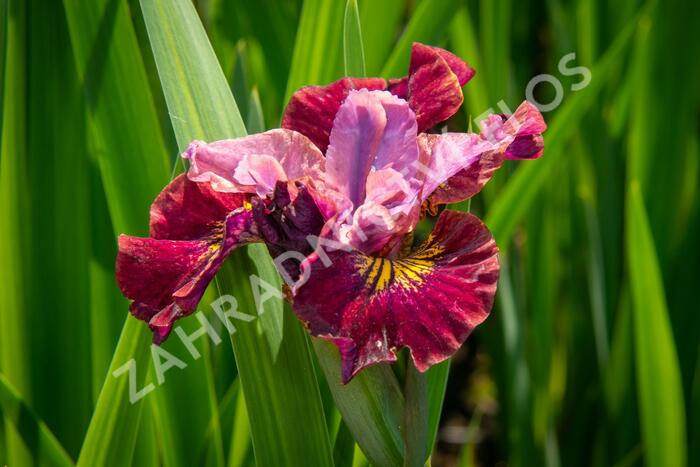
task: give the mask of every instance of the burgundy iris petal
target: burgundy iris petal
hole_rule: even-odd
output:
[[[452,355],[464,341],[472,330],[487,317],[493,301],[499,269],[495,242],[485,226],[474,215],[446,210],[440,217],[429,239],[406,257],[390,259],[340,251],[329,254],[332,264],[326,268],[318,255],[311,255],[308,260],[311,270],[308,282],[295,291],[294,308],[300,319],[306,322],[312,334],[332,340],[338,344],[341,351],[343,381],[347,381],[363,368],[374,363],[395,361],[395,351],[404,346],[409,348],[416,366],[421,372]]]
[[[247,195],[240,193],[226,193],[213,190],[209,183],[196,183],[189,180],[185,174],[181,174],[163,189],[151,206],[150,215],[150,237],[158,239],[175,239],[180,240],[200,238],[209,234],[214,226],[222,221],[232,211],[243,205]]]
[[[245,207],[245,194],[220,193],[212,190],[209,185],[192,182],[184,175],[180,175],[164,189],[155,201],[151,209],[151,238],[140,238],[123,235],[119,237],[119,250],[116,266],[117,281],[125,296],[133,300],[130,310],[137,318],[148,321],[154,333],[154,341],[160,343],[167,337],[175,320],[194,312],[206,288],[230,251],[239,245],[258,240],[257,231],[251,210]]]
[[[419,44],[414,44],[412,51],[411,63],[409,73],[407,96],[409,104],[415,112],[419,131],[424,131],[449,118],[456,113],[463,101],[461,86],[474,76],[474,71],[460,59],[454,55],[444,50]]]

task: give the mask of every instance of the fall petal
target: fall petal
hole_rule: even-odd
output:
[[[122,235],[119,238],[119,250],[116,267],[116,273],[119,286],[126,297],[148,306],[153,309],[162,309],[171,301],[171,295],[192,273],[206,262],[212,254],[209,242],[202,240],[167,240],[148,238],[140,238]],[[147,315],[147,310],[141,308],[143,314]]]
[[[185,174],[181,174],[162,190],[151,206],[150,215],[150,236],[156,239],[186,240],[195,239],[208,235],[214,225],[222,222],[231,211],[243,206],[246,196],[238,193],[226,193],[214,191],[208,183],[197,183],[189,180]]]
[[[127,298],[134,300],[130,308],[135,317],[147,321],[154,332],[154,342],[159,343],[167,337],[174,321],[194,311],[209,283],[225,258],[235,247],[258,240],[257,230],[253,224],[252,211],[240,207],[212,229],[208,236],[195,240],[177,240],[133,237],[123,235],[119,236],[119,250],[116,263],[116,276],[119,287]]]
[[[404,346],[409,348],[416,366],[421,372],[452,355],[461,345],[472,330],[486,318],[492,306],[499,271],[496,244],[486,228],[474,215],[446,210],[440,217],[430,238],[407,257],[393,260],[340,251],[327,253],[332,263],[326,269],[320,256],[316,252],[306,260],[311,271],[308,281],[295,291],[294,310],[307,325],[313,335],[329,339],[340,344],[344,382],[348,381],[363,368],[374,363],[395,361],[395,351]]]

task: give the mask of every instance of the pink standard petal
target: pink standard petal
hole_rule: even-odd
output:
[[[330,186],[347,197],[357,207],[365,200],[367,178],[371,170],[393,169],[409,180],[415,173],[415,164],[418,158],[416,139],[417,132],[415,118],[407,103],[387,92],[362,90],[351,92],[337,113],[331,134],[326,163],[327,181]]]
[[[324,154],[328,146],[331,130],[337,112],[351,90],[367,89],[372,90],[381,90],[386,89],[387,84],[385,80],[380,78],[350,78],[346,77],[325,86],[310,86],[302,87],[293,94],[285,109],[282,121],[282,127],[302,133],[307,136]]]
[[[312,334],[338,343],[341,353],[343,382],[347,382],[363,368],[376,363],[395,361],[398,348],[408,347],[417,368],[422,371],[448,358],[460,347],[472,330],[488,316],[494,298],[499,269],[496,244],[486,228],[474,215],[446,210],[440,217],[430,238],[407,257],[394,260],[338,251],[330,254],[331,264],[327,269],[318,256],[313,253],[306,262],[312,269],[308,282],[295,291],[294,309],[300,319],[306,322]]]
[[[239,170],[240,179],[236,177],[236,171],[243,160],[249,157],[251,160],[260,156],[267,156],[278,161],[288,180],[307,176],[319,180],[324,171],[325,163],[323,156],[315,145],[300,133],[283,129],[277,129],[263,133],[236,139],[218,141],[208,144],[195,140],[182,156],[192,162],[187,176],[193,181],[210,183],[215,191],[257,193],[264,190],[271,178],[280,176],[278,168],[267,166],[272,172],[265,172],[264,163],[256,167],[262,180],[260,184],[251,178],[245,178]]]

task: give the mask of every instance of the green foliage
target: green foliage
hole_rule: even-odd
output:
[[[700,148],[697,111],[700,103],[700,5],[689,1],[528,0],[524,2],[467,0],[297,0],[248,2],[241,0],[0,0],[0,284],[0,465],[197,465],[238,467],[278,465],[394,466],[415,465],[682,466],[700,463],[700,324],[696,296],[700,258]],[[236,332],[217,345],[204,336],[196,341],[197,359],[175,338],[162,347],[186,365],[169,369],[161,386],[154,373],[148,327],[127,315],[128,304],[116,287],[113,272],[117,234],[146,235],[150,202],[172,176],[184,168],[178,156],[191,140],[232,138],[278,126],[285,103],[297,87],[324,84],[344,75],[398,77],[406,73],[413,41],[445,47],[467,60],[478,72],[465,89],[465,111],[449,121],[450,132],[479,128],[475,118],[490,107],[498,113],[523,101],[529,79],[547,72],[562,84],[562,105],[546,114],[545,153],[539,161],[507,162],[484,192],[465,205],[484,219],[501,248],[501,280],[492,316],[478,328],[455,358],[419,375],[400,354],[401,368],[379,365],[364,370],[349,385],[340,385],[337,350],[330,343],[310,338],[278,293],[259,303],[251,273],[277,289],[282,286],[264,246],[234,253],[201,303],[202,312],[211,317],[210,303],[223,293],[233,294],[251,322],[235,321]],[[112,375],[134,358],[137,390],[153,383],[154,390],[132,405],[129,375]],[[582,76],[564,74],[558,62],[571,51],[577,55],[566,67],[588,67],[592,80],[581,90],[572,89]],[[541,82],[533,95],[542,104],[553,100],[552,85]],[[197,319],[182,320],[187,334],[198,329]]]

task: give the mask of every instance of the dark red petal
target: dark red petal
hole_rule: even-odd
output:
[[[119,250],[116,266],[116,275],[119,286],[126,297],[138,302],[136,309],[140,310],[139,317],[146,317],[150,313],[143,306],[158,310],[172,302],[172,293],[197,269],[207,262],[214,253],[209,242],[202,240],[162,240],[150,238],[140,238],[122,235],[119,238]]]
[[[354,89],[383,90],[387,87],[386,80],[379,78],[350,78],[346,77],[325,86],[306,86],[296,91],[292,96],[285,110],[282,120],[282,128],[294,130],[307,136],[324,154],[328,145],[330,133],[336,113],[350,91]]]
[[[408,87],[408,98],[410,106],[415,112],[419,131],[424,131],[446,120],[456,113],[463,101],[463,96],[459,77],[453,71],[448,63],[435,48],[419,44],[414,44],[410,69]]]
[[[397,79],[389,79],[388,84],[387,90],[394,95],[405,100],[408,100],[408,86],[409,76],[405,76],[405,77]]]
[[[309,257],[310,275],[308,281],[296,290],[294,308],[300,319],[306,322],[312,334],[336,342],[341,352],[343,381],[347,382],[363,368],[374,363],[394,361],[396,349],[404,346],[409,348],[416,366],[421,372],[451,356],[463,343],[471,331],[487,317],[493,302],[499,269],[496,245],[490,233],[481,221],[473,215],[454,211],[444,211],[427,241],[405,258],[394,260],[338,251],[328,253],[332,263],[327,269],[316,252]]]
[[[246,196],[242,193],[226,193],[214,191],[209,183],[200,183],[190,181],[185,174],[181,174],[162,190],[151,206],[150,215],[150,236],[157,239],[187,240],[198,239],[204,236],[208,236],[214,226],[221,224],[230,212],[243,206]]]
[[[513,142],[509,145],[504,154],[505,159],[517,160],[532,159],[538,158],[542,155],[544,148],[544,143],[542,135],[528,135],[526,136],[519,136],[515,138]]]
[[[432,63],[435,59],[436,55],[440,56],[446,62],[453,73],[457,76],[460,86],[464,86],[475,74],[475,70],[469,66],[466,62],[454,54],[442,48],[434,47],[419,43],[413,43],[411,54],[411,62],[409,68],[409,76],[415,73],[421,66]]]
[[[124,295],[135,302],[129,307],[134,316],[148,322],[154,332],[154,342],[159,343],[167,337],[175,320],[194,312],[204,292],[228,254],[237,246],[259,240],[253,221],[252,211],[241,208],[232,213],[207,236],[197,240],[176,240],[132,237],[123,235],[119,236],[119,249],[116,265],[117,282]]]
[[[543,152],[544,144],[542,133],[546,130],[547,126],[540,112],[534,105],[527,101],[521,104],[513,115],[507,118],[504,125],[504,129],[508,132],[516,134],[514,141],[509,145],[504,154],[506,159],[520,160],[523,159],[535,159],[541,156]]]

